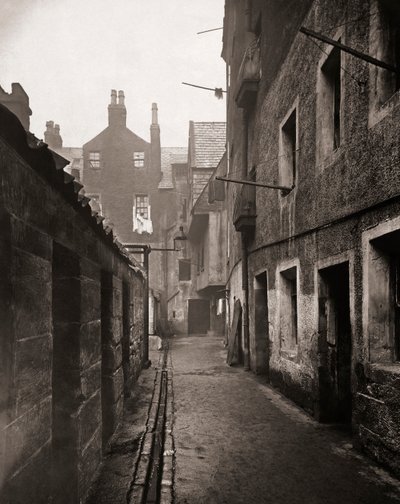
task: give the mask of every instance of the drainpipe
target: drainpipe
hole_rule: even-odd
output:
[[[143,264],[146,274],[145,286],[144,291],[144,329],[143,352],[143,361],[142,366],[146,369],[152,364],[149,360],[149,261],[150,247],[144,246],[143,249]]]
[[[243,302],[242,313],[243,321],[244,351],[244,370],[250,370],[250,352],[249,323],[248,302],[249,298],[248,285],[248,257],[247,240],[244,231],[241,234],[242,269],[242,280]],[[242,136],[243,140],[242,149],[242,179],[247,179],[248,147],[248,118],[246,110],[243,110],[242,123]]]

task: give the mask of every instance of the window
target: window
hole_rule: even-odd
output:
[[[191,279],[191,263],[189,259],[181,259],[183,260],[179,260],[179,281],[190,281]]]
[[[290,350],[295,348],[298,342],[298,325],[297,290],[297,267],[293,267],[281,272],[280,277],[280,326],[281,348]]]
[[[368,325],[370,354],[372,362],[381,362],[400,361],[400,229],[382,235],[370,241],[370,249],[368,268]]]
[[[333,48],[323,63],[321,67],[318,83],[317,98],[318,102],[317,111],[317,130],[318,138],[317,143],[319,159],[317,159],[317,164],[325,160],[332,152],[340,147],[342,134],[341,129],[341,104],[342,100],[341,77],[341,51],[337,48]]]
[[[149,219],[149,199],[148,195],[140,194],[136,195],[135,202],[135,208],[136,216],[140,216],[144,219]]]
[[[142,234],[153,234],[153,227],[151,219],[151,208],[149,202],[149,196],[146,194],[134,194],[133,217],[133,231]]]
[[[290,188],[294,186],[296,177],[297,159],[297,111],[294,109],[281,127],[280,134],[280,145],[279,168],[279,179],[280,185]],[[289,193],[286,191],[282,191],[282,196]]]
[[[174,164],[173,167],[174,167],[175,177],[180,178],[186,177],[187,173],[187,165],[185,164]]]
[[[341,52],[338,48],[334,48],[322,68],[323,73],[325,78],[326,88],[328,95],[328,108],[327,112],[328,132],[333,149],[337,149],[340,145],[340,113],[341,91],[340,72],[341,56]]]
[[[139,168],[144,167],[144,152],[134,152],[133,155],[134,167]]]
[[[96,151],[93,151],[89,152],[89,164],[91,168],[96,169],[100,169],[100,152]]]
[[[379,46],[379,58],[385,62],[391,64],[397,68],[400,68],[400,6],[398,0],[381,0],[378,5],[378,10],[379,14],[377,22],[381,24],[379,32],[380,36]],[[400,87],[400,74],[378,68],[378,93],[381,104],[387,101]]]

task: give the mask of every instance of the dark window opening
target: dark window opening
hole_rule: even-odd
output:
[[[296,110],[295,108],[287,120],[282,127],[281,132],[281,142],[280,165],[280,181],[281,185],[291,188],[295,185],[297,162],[297,149]],[[288,194],[287,191],[282,191],[282,195]]]
[[[400,6],[398,0],[381,0],[379,7],[380,13],[382,40],[382,60],[387,63],[391,64],[399,69],[400,67]],[[385,101],[400,88],[400,74],[382,69],[384,77],[385,84],[382,97],[383,101]]]
[[[391,265],[392,271],[391,278],[392,284],[391,288],[392,296],[392,303],[394,315],[393,319],[394,321],[394,356],[396,361],[400,361],[400,255],[395,255],[397,256],[392,257]]]
[[[374,252],[373,263],[371,267],[372,281],[370,288],[374,298],[374,304],[371,303],[369,312],[380,329],[381,336],[380,340],[375,342],[373,346],[377,347],[380,354],[378,356],[379,360],[385,360],[400,361],[400,231],[394,231],[375,239],[371,243]],[[385,351],[379,350],[381,346]],[[376,270],[374,273],[374,266]]]
[[[298,342],[298,317],[297,294],[297,267],[293,267],[281,272],[281,339],[282,347],[290,349],[295,347]]]
[[[191,264],[190,260],[186,259],[181,259],[183,260],[179,260],[179,281],[190,281],[191,279]]]
[[[341,135],[341,65],[341,52],[338,48],[334,48],[323,66],[322,71],[325,77],[326,89],[327,94],[326,113],[328,116],[328,129],[331,133],[331,140],[333,145],[333,149],[337,149],[340,145]]]

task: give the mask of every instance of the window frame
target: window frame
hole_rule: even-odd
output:
[[[89,154],[88,159],[89,165],[93,170],[97,170],[101,169],[101,151],[95,150],[97,151],[89,151]],[[97,157],[92,158],[92,155],[97,155]]]
[[[298,97],[286,114],[279,127],[279,185],[290,187],[290,190],[282,190],[280,194],[284,197],[288,195],[296,187],[298,170],[299,154],[299,100]],[[294,137],[290,134],[294,129]],[[291,148],[290,143],[293,143],[294,148]]]
[[[138,193],[134,195],[135,219],[139,216],[144,219],[149,220],[151,219],[150,212],[150,199],[148,194],[142,193]],[[138,198],[147,198],[147,205],[138,205]],[[141,208],[145,208],[146,210],[146,216],[140,215],[137,210]],[[144,200],[144,203],[146,203],[146,200]]]
[[[280,352],[289,358],[293,358],[297,355],[299,340],[299,323],[300,319],[299,312],[299,299],[300,295],[299,276],[300,267],[297,261],[289,264],[281,265],[278,271],[278,289],[279,329]]]
[[[134,168],[144,168],[145,166],[145,152],[143,151],[134,151],[132,156],[133,160],[133,164]],[[139,158],[138,155],[141,155]]]

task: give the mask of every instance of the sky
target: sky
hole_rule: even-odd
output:
[[[111,89],[125,90],[128,127],[145,140],[149,139],[152,102],[158,103],[162,146],[187,146],[189,121],[224,121],[226,103],[214,97],[214,93],[182,85],[183,81],[213,88],[220,87],[225,88],[225,64],[220,56],[222,48],[222,29],[198,36],[199,31],[222,27],[225,0],[2,0],[2,14],[0,20],[0,84],[6,92],[11,92],[11,82],[19,82],[29,95],[32,112],[30,129],[39,138],[43,138],[46,121],[51,120],[60,125],[64,146],[80,147],[107,126],[107,110]]]

